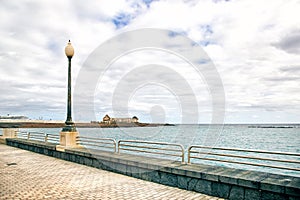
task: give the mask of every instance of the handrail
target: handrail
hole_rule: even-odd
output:
[[[26,137],[27,141],[29,139],[28,134],[28,132],[26,131],[15,131],[15,137],[17,137],[18,139],[19,135],[20,135],[24,137]]]
[[[244,149],[236,148],[214,147],[197,145],[193,145],[188,148],[187,155],[187,163],[191,165],[191,159],[195,159],[202,160],[236,164],[255,166],[297,171],[300,171],[299,165],[300,163],[300,153],[286,152]],[[116,153],[120,153],[121,151],[134,152],[175,157],[180,157],[183,164],[185,160],[185,153],[183,145],[175,143],[135,140],[119,140],[117,143],[115,139],[109,138],[101,138],[78,136],[76,138],[76,144],[99,148],[109,149]],[[46,134],[41,132],[37,132],[15,131],[16,136],[21,135],[28,140],[32,139],[41,140],[45,142],[54,141],[59,141],[60,136],[55,134]],[[282,163],[280,166],[273,163]],[[283,166],[285,164],[292,164]],[[249,155],[250,152],[253,155]]]
[[[202,160],[230,163],[236,164],[249,165],[254,166],[265,167],[281,169],[297,171],[300,171],[300,168],[289,167],[285,166],[281,166],[251,162],[244,161],[244,160],[240,161],[236,161],[228,159],[229,158],[235,158],[253,160],[268,161],[284,163],[296,164],[300,164],[300,160],[283,159],[275,158],[271,158],[256,156],[241,155],[233,154],[234,153],[239,152],[252,153],[268,155],[291,156],[293,156],[300,157],[300,153],[268,151],[251,150],[235,148],[212,147],[204,146],[193,145],[188,148],[188,164],[192,163],[191,162],[191,158]],[[214,150],[223,151],[229,151],[233,153],[227,153],[213,152]],[[193,149],[201,149],[197,151]],[[216,156],[214,157],[208,157],[210,156]],[[198,154],[199,155],[194,155],[194,154]],[[207,151],[210,150],[210,152]]]
[[[271,151],[261,150],[242,149],[240,148],[233,148],[217,147],[213,147],[197,145],[193,145],[188,148],[194,147],[207,149],[214,150],[225,150],[232,151],[230,150],[235,151],[250,152],[259,153],[274,154],[287,155],[296,156],[300,156],[300,153],[286,152]]]
[[[36,131],[31,132],[23,131],[16,131],[15,134],[16,132],[16,136],[17,138],[19,134],[20,134],[25,137],[26,137],[27,140],[32,140],[30,139],[37,140],[47,142],[51,141],[54,142],[59,141],[59,135],[46,133],[40,132],[34,132]]]
[[[116,149],[117,145],[116,140],[111,138],[101,138],[89,137],[77,136],[76,139],[76,144],[79,145],[93,146],[102,148],[113,149],[113,152],[116,153]]]
[[[15,131],[15,135],[17,138],[18,134],[21,134],[25,135],[25,133],[27,137],[28,132],[24,131]]]
[[[59,141],[60,140],[60,136],[59,135],[46,133],[45,136],[45,142],[52,141]]]
[[[131,140],[119,140],[118,143],[118,153],[120,153],[120,150],[130,151],[137,152],[152,154],[164,155],[169,156],[177,157],[181,157],[181,162],[184,163],[184,149],[183,145],[175,143],[158,142],[152,141]],[[170,152],[180,152],[180,154],[168,153]],[[146,145],[136,145],[139,144],[149,144],[148,146]],[[166,147],[158,147],[160,146],[168,146]],[[160,150],[158,151],[150,151],[152,150]],[[159,145],[157,146],[151,146],[153,145]],[[125,148],[127,147],[132,147],[130,148]],[[174,147],[176,148],[178,149],[174,149]],[[169,147],[171,148],[166,148]]]

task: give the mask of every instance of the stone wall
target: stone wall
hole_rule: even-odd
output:
[[[65,152],[57,151],[55,144],[40,142],[36,142],[13,138],[14,139],[6,139],[7,145],[16,147],[58,158],[118,173],[149,181],[193,191],[228,199],[243,199],[247,200],[264,199],[300,199],[300,178],[259,172],[236,169],[214,166],[195,164],[184,164],[178,161],[174,161],[151,158],[144,157],[126,154],[118,154],[94,150],[80,149],[65,149]]]

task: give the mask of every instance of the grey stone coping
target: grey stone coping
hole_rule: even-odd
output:
[[[139,167],[141,172],[146,171],[158,171],[170,174],[193,179],[197,179],[210,182],[227,184],[261,191],[268,191],[296,197],[300,197],[300,177],[295,177],[247,170],[230,168],[219,166],[215,166],[200,164],[187,164],[176,161],[147,157],[122,153],[121,154],[96,150],[91,150],[83,148],[75,148],[71,149],[65,149],[65,154],[75,155],[98,160],[104,162],[115,163],[115,168],[123,168],[120,165]],[[30,141],[22,139],[15,139],[7,139],[7,141],[16,142],[21,144],[25,144],[55,151],[56,144],[54,144],[36,141]]]
[[[18,142],[20,144],[30,145],[32,146],[44,148],[51,150],[56,150],[56,146],[57,144],[40,141],[34,140],[29,140],[17,138],[6,138],[6,141],[11,141]]]

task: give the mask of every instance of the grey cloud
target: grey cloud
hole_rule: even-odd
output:
[[[252,107],[255,108],[256,108],[260,110],[271,111],[286,111],[291,110],[291,111],[299,109],[299,106],[297,105],[292,104],[294,105],[292,105],[288,103],[284,103],[280,104],[280,106],[276,103],[261,103],[260,105],[256,105]]]
[[[288,66],[279,68],[280,71],[282,72],[295,73],[299,73],[300,71],[300,65],[298,66]]]
[[[263,78],[264,81],[281,82],[288,81],[299,81],[300,79],[300,77],[287,77],[281,76],[283,77],[271,77]]]
[[[265,100],[260,100],[259,103],[254,103],[247,105],[237,105],[232,103],[228,103],[228,107],[229,106],[235,110],[240,112],[249,111],[277,111],[275,112],[280,111],[295,110],[299,109],[299,105],[292,104],[288,103],[282,103],[279,105],[276,103],[272,102],[272,99],[263,99]]]
[[[65,104],[61,101],[62,97],[64,99],[66,95],[65,94],[64,87],[59,84],[58,85],[54,84],[51,85],[51,82],[37,83],[26,83],[26,81],[18,80],[17,79],[14,81],[10,81],[0,80],[0,115],[7,114],[7,113],[24,115],[31,116],[44,116],[55,115],[65,110]],[[55,112],[52,111],[55,110]]]
[[[66,88],[66,84],[60,84],[62,83],[57,84],[56,82],[55,86],[50,80],[49,82],[37,83],[39,84],[35,83],[11,83],[10,86],[11,88],[15,88],[15,89],[19,88],[24,89],[29,88],[29,89],[34,87],[38,87],[43,90],[44,89],[50,89],[48,88],[57,89],[62,89]]]
[[[11,93],[6,93],[6,95],[0,99],[0,115],[4,115],[8,113],[15,114],[31,116],[45,116],[61,114],[62,111],[64,111],[64,103],[60,102],[52,101],[52,99],[41,95],[28,93],[24,92],[23,93],[16,91],[14,92],[18,92],[18,97],[16,97],[10,94]],[[55,112],[52,111],[55,110]]]
[[[300,30],[296,30],[288,34],[283,38],[282,37],[281,41],[273,45],[276,47],[289,53],[298,54],[300,54]]]

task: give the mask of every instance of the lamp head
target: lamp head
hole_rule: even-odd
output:
[[[68,58],[72,58],[74,54],[74,49],[72,45],[71,44],[70,39],[66,47],[65,48],[65,53]]]

